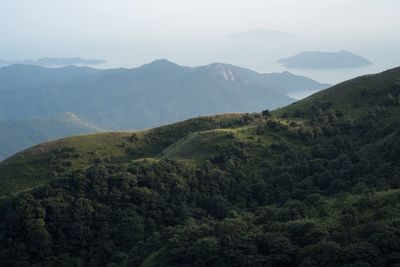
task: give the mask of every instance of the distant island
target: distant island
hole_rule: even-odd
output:
[[[31,60],[33,59],[28,59],[21,61],[16,61],[4,60],[0,59],[0,67],[16,64],[35,65],[45,67],[60,67],[70,65],[85,66],[89,66],[103,64],[107,62],[105,60],[95,59],[86,59],[78,57],[58,58],[44,57],[46,58],[42,58]]]
[[[290,57],[278,60],[278,64],[279,63],[288,68],[307,69],[320,69],[341,68],[358,67],[367,66],[372,64],[369,60],[361,56],[355,54],[348,51],[343,50],[338,52],[331,52],[309,51],[303,52]]]

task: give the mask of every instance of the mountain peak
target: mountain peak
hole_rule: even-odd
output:
[[[138,69],[141,69],[147,71],[157,71],[155,72],[164,71],[168,71],[172,70],[173,71],[178,69],[185,68],[166,59],[158,59],[143,65]]]
[[[178,65],[166,59],[159,59],[155,60],[147,64],[144,65],[146,66],[178,66]]]

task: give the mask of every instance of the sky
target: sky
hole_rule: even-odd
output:
[[[275,64],[277,57],[286,56],[305,50],[322,50],[337,51],[345,49],[361,53],[388,67],[396,64],[400,58],[391,57],[392,53],[398,52],[397,47],[400,41],[400,1],[395,0],[226,0],[0,0],[0,59],[17,60],[44,57],[66,57],[75,56],[104,59],[108,61],[110,66],[134,67],[159,58],[167,58],[180,64],[195,66],[220,61],[242,65],[261,71],[272,71],[280,68]],[[228,34],[256,28],[288,32],[299,37],[292,40],[230,40],[223,37]]]

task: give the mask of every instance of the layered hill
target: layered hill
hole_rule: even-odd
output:
[[[3,198],[0,204],[0,262],[4,265],[29,265],[146,266],[393,266],[400,263],[398,252],[400,248],[400,170],[399,165],[400,141],[400,67],[380,74],[363,76],[338,85],[273,112],[265,110],[261,113],[243,114],[239,113],[197,118],[145,131],[108,133],[72,137],[39,145],[17,154],[0,164],[0,186]]]
[[[248,70],[225,64],[214,64],[207,66],[193,68],[180,66],[165,60],[159,60],[135,69],[98,70],[89,68],[71,66],[62,68],[49,69],[36,66],[14,65],[0,69],[0,119],[24,119],[29,116],[46,117],[52,117],[67,112],[72,112],[86,119],[99,127],[109,129],[139,129],[177,121],[195,116],[225,112],[248,112],[268,108],[273,109],[295,101],[284,94],[288,91],[303,90],[308,89],[312,90],[325,88],[329,85],[319,83],[307,78],[293,75],[289,73],[273,74],[261,74]]]
[[[4,159],[14,154],[18,151],[25,149],[39,143],[50,140],[58,139],[64,137],[86,133],[91,133],[104,131],[72,113],[66,113],[52,118],[35,118],[20,120],[0,121],[0,159]]]
[[[81,128],[71,131],[70,124],[57,123],[57,131],[51,131],[48,126],[41,126],[45,120],[54,125],[54,118],[66,113],[72,112],[96,127],[109,130],[138,129],[153,127],[201,115],[228,112],[246,112],[282,106],[295,101],[285,94],[298,90],[317,90],[328,86],[304,77],[294,75],[287,72],[279,73],[261,74],[247,69],[225,64],[212,64],[207,66],[192,68],[180,66],[165,60],[159,60],[135,69],[100,70],[86,67],[69,66],[61,68],[46,68],[30,65],[16,65],[0,68],[0,134],[4,141],[0,143],[0,160],[22,149],[49,139],[64,137],[68,134],[91,133],[93,129]],[[38,122],[37,127],[33,127],[33,122]],[[16,135],[9,134],[16,129]]]

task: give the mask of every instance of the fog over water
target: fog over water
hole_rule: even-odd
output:
[[[0,4],[0,59],[19,60],[43,57],[78,57],[106,59],[108,63],[100,67],[136,67],[159,58],[165,58],[182,65],[195,66],[218,62],[230,63],[263,72],[279,72],[287,70],[276,62],[280,58],[289,56],[304,51],[334,51],[347,50],[365,57],[374,63],[370,66],[359,68],[324,70],[288,70],[294,73],[308,76],[322,82],[335,83],[363,74],[377,72],[400,65],[400,20],[398,14],[400,7],[400,1],[390,0],[377,1],[373,0],[282,0],[278,1],[254,0],[243,1],[233,0],[172,0],[168,1],[156,0],[137,1],[119,0],[112,1],[100,0],[35,0],[2,0]],[[260,29],[285,32],[289,35],[253,36],[233,38],[226,35],[253,29]]]

